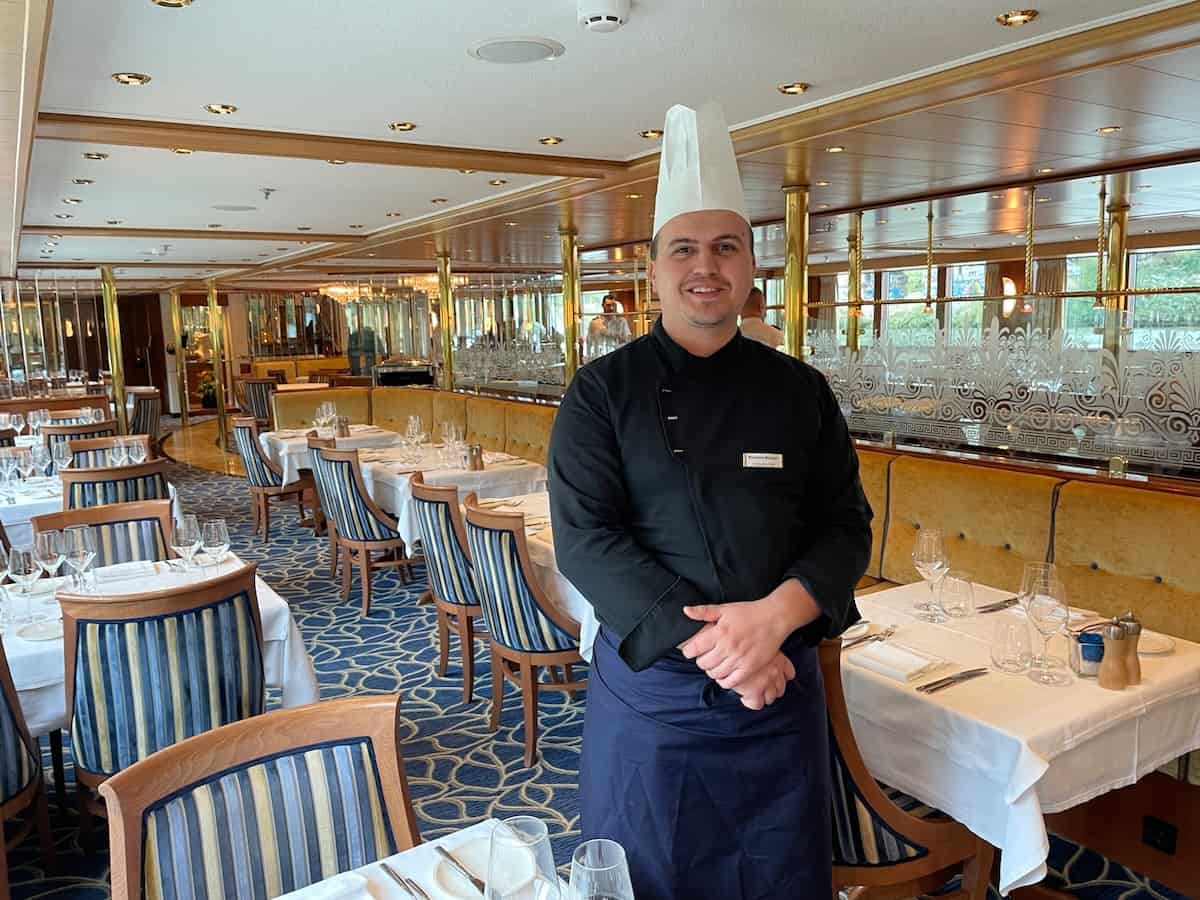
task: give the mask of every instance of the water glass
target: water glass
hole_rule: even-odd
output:
[[[222,517],[204,522],[202,533],[202,548],[205,555],[216,565],[220,565],[227,557],[230,546],[230,540],[226,522]]]
[[[146,446],[142,441],[134,439],[127,443],[127,450],[129,461],[135,465],[139,465],[145,462],[147,458]]]
[[[1045,593],[1038,594],[1030,598],[1027,611],[1030,622],[1042,637],[1043,645],[1040,655],[1035,656],[1031,664],[1030,676],[1035,682],[1045,685],[1063,685],[1069,683],[1070,677],[1066,671],[1066,661],[1052,658],[1049,653],[1049,642],[1052,637],[1065,629],[1069,620],[1069,611],[1061,584],[1056,580],[1050,584]]]
[[[200,548],[202,541],[202,537],[197,518],[194,514],[186,514],[178,521],[174,523],[171,545],[172,549],[184,560],[185,568],[190,568],[196,553]]]
[[[37,562],[46,575],[52,578],[56,577],[65,557],[61,532],[53,531],[38,532],[35,536],[34,552]]]
[[[73,463],[73,455],[68,441],[60,441],[55,443],[51,451],[56,473],[60,474]]]
[[[962,618],[973,616],[975,611],[974,587],[970,573],[965,571],[951,570],[944,575],[940,582],[940,607],[949,617]]]
[[[547,829],[541,820],[527,815],[505,819],[498,823],[493,830],[490,841],[488,870],[484,895],[487,900],[559,900],[559,883]]]
[[[31,459],[34,465],[34,472],[39,478],[47,475],[52,459],[51,449],[43,444],[37,444],[30,448]]]
[[[17,455],[17,468],[23,479],[29,479],[33,475],[35,468],[34,460],[30,449],[21,449]]]
[[[24,416],[20,413],[13,413],[11,416],[11,426],[18,435],[23,432],[25,425],[25,421]]]
[[[9,555],[9,576],[19,585],[19,594],[23,598],[20,608],[14,610],[12,619],[15,624],[30,621],[29,595],[31,586],[41,575],[42,569],[36,559],[32,548],[25,548],[13,548]]]
[[[67,565],[73,572],[76,587],[82,590],[87,587],[87,575],[96,555],[97,549],[93,527],[86,525],[73,525],[65,529],[63,533],[64,554]]]
[[[606,839],[593,839],[581,843],[573,854],[569,884],[571,900],[634,900],[634,896],[625,853],[620,843]]]
[[[929,600],[917,602],[914,607],[917,611],[917,617],[929,621],[939,621],[943,618],[938,608],[935,593],[935,586],[949,569],[949,562],[942,533],[936,529],[919,529],[917,533],[912,556],[914,566],[922,578],[930,586]]]
[[[117,467],[124,466],[129,462],[129,455],[127,443],[123,438],[114,438],[109,454],[109,458],[112,465]]]

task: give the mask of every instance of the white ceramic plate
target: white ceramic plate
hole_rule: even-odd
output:
[[[63,626],[61,621],[49,621],[25,625],[17,631],[17,635],[26,641],[49,641],[63,638]]]
[[[1163,655],[1171,653],[1175,648],[1175,642],[1173,638],[1156,632],[1143,630],[1138,642],[1138,655]]]
[[[480,837],[455,847],[447,847],[469,871],[482,880],[487,881],[490,845],[490,837]],[[434,873],[434,881],[437,888],[447,896],[461,900],[479,900],[479,893],[446,860],[440,858]],[[522,854],[519,858],[519,870],[512,872],[506,882],[518,885],[531,881],[535,872],[532,854]]]
[[[865,635],[871,630],[872,623],[865,621],[861,621],[846,629],[840,637],[844,640],[849,641]]]

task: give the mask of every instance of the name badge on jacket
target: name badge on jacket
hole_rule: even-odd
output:
[[[783,455],[779,453],[771,453],[753,452],[751,453],[743,453],[742,458],[742,464],[743,468],[760,468],[783,469]]]

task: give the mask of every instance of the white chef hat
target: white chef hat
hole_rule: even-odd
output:
[[[716,102],[710,102],[697,110],[681,105],[671,106],[666,116],[656,196],[653,237],[674,217],[686,213],[711,210],[726,210],[734,212],[749,223],[744,194],[732,142],[722,109]]]

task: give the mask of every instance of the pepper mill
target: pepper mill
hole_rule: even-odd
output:
[[[1124,663],[1126,674],[1126,680],[1129,686],[1140,684],[1141,680],[1140,660],[1138,656],[1138,646],[1142,627],[1131,611],[1119,619],[1120,623],[1125,632],[1125,642]]]
[[[1103,628],[1102,632],[1104,643],[1104,655],[1101,661],[1098,676],[1098,682],[1101,687],[1110,690],[1123,690],[1127,685],[1126,670],[1124,656],[1127,642],[1124,627],[1115,619]]]

